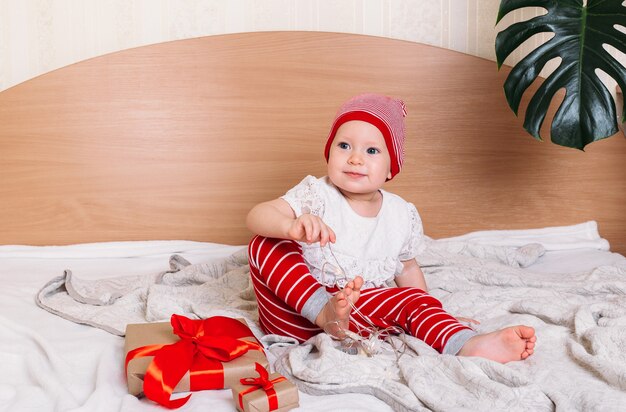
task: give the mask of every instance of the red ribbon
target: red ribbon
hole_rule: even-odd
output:
[[[174,333],[181,339],[173,344],[159,344],[143,346],[128,352],[125,363],[126,370],[131,359],[147,356],[154,356],[145,374],[143,388],[145,396],[162,405],[173,409],[184,405],[192,395],[170,401],[173,390],[186,373],[190,370],[190,390],[213,389],[222,389],[224,385],[224,372],[222,362],[227,362],[244,354],[249,350],[262,350],[261,344],[244,340],[239,338],[252,336],[250,329],[240,321],[227,317],[217,316],[202,320],[193,320],[173,313],[171,321]]]
[[[258,378],[244,378],[239,381],[244,385],[250,385],[254,386],[239,393],[239,404],[243,411],[243,397],[249,393],[261,389],[265,391],[268,399],[269,411],[272,411],[278,409],[278,397],[274,388],[274,384],[286,380],[286,377],[280,376],[272,380],[269,380],[269,375],[266,369],[260,364],[255,362],[256,371],[260,374]]]

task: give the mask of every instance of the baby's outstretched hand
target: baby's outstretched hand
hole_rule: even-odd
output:
[[[300,216],[293,221],[288,231],[289,238],[293,240],[305,242],[309,244],[320,241],[320,246],[324,246],[329,242],[334,243],[336,239],[336,236],[334,232],[330,227],[326,225],[320,217],[306,213]]]

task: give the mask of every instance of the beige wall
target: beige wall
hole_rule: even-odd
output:
[[[539,14],[541,9],[531,9],[515,12],[495,28],[495,21],[500,0],[239,0],[0,0],[0,91],[26,80],[66,65],[92,57],[132,47],[171,40],[226,33],[274,30],[301,30],[346,32],[388,37],[430,44],[488,58],[494,61],[494,41],[497,31],[514,21],[522,20]],[[514,62],[527,52],[518,52],[508,63]],[[534,46],[538,40],[531,39],[530,45]]]

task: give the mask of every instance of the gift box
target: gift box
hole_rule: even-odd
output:
[[[170,323],[164,322],[127,325],[125,343],[127,381],[129,393],[136,395],[143,394],[150,399],[170,408],[175,408],[184,404],[191,395],[180,399],[170,400],[170,395],[175,392],[230,388],[235,384],[239,384],[242,377],[250,376],[255,373],[255,364],[268,365],[262,346],[255,338],[243,319],[236,319],[218,316],[202,320],[194,320],[178,315],[172,315]]]
[[[283,412],[298,407],[298,390],[296,386],[281,375],[277,373],[269,374],[264,366],[257,363],[255,367],[258,377],[248,377],[240,379],[240,383],[233,385],[232,390],[233,397],[238,411],[245,412],[265,412],[272,411]]]

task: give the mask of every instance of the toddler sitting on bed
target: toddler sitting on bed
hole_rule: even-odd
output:
[[[415,206],[380,188],[400,171],[403,160],[405,106],[401,101],[381,95],[365,94],[350,99],[339,109],[326,144],[327,176],[320,178],[308,176],[280,198],[256,205],[248,214],[247,225],[256,236],[250,242],[248,252],[252,279],[258,302],[259,321],[265,332],[289,336],[304,341],[332,325],[340,330],[365,331],[371,323],[382,329],[397,327],[420,339],[441,353],[466,356],[478,356],[504,363],[525,359],[533,353],[536,339],[533,327],[519,325],[480,335],[443,310],[440,302],[428,294],[424,276],[415,258],[424,247],[422,223]],[[389,280],[394,280],[398,287],[386,287]]]

